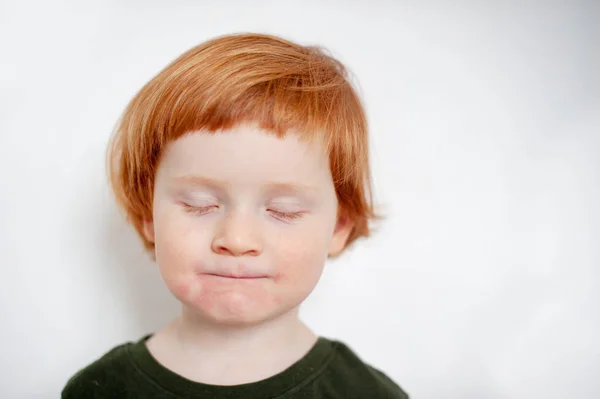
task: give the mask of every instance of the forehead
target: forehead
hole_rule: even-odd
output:
[[[303,181],[312,183],[316,180],[331,180],[328,157],[323,144],[318,140],[308,141],[291,131],[281,138],[253,126],[242,125],[235,128],[214,133],[199,131],[187,134],[169,144],[164,152],[159,170],[159,174],[166,174],[173,178],[181,179],[188,177],[201,176],[232,183],[241,182],[254,182],[258,180],[277,181],[291,181],[301,185]]]

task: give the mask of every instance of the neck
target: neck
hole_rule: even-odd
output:
[[[258,351],[264,347],[271,347],[289,344],[307,333],[312,334],[305,325],[299,320],[297,308],[276,318],[254,325],[226,325],[212,324],[199,316],[184,306],[182,315],[173,322],[179,344],[187,350],[201,350],[205,354],[212,351],[222,353],[222,349],[239,350],[243,352]]]
[[[184,307],[182,315],[154,336],[154,343],[147,344],[150,350],[164,365],[187,378],[200,382],[218,385],[233,385],[258,381],[269,377],[283,371],[305,355],[318,339],[298,317],[298,308],[276,318],[256,325],[246,326],[226,326],[212,324],[199,317],[192,311]]]

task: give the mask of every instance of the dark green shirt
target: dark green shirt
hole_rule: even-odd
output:
[[[160,399],[205,398],[227,399],[280,398],[311,398],[352,399],[357,398],[380,399],[408,399],[407,394],[395,383],[383,373],[361,361],[348,347],[341,342],[320,338],[311,350],[300,360],[279,374],[258,382],[232,386],[220,386],[204,384],[191,381],[169,370],[156,361],[144,345],[150,334],[134,343],[130,342],[116,347],[77,373],[69,380],[62,393],[62,399],[123,399],[127,398]]]

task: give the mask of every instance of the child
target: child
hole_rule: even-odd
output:
[[[118,124],[108,155],[111,180],[118,202],[156,261],[162,277],[171,293],[182,303],[182,314],[169,325],[136,341],[119,345],[72,377],[62,392],[62,398],[408,398],[401,388],[381,372],[363,362],[343,343],[317,336],[298,317],[299,306],[315,287],[327,258],[338,255],[355,240],[369,235],[369,223],[375,216],[371,202],[366,122],[363,108],[347,77],[344,66],[318,48],[304,47],[276,37],[257,34],[239,34],[213,39],[187,51],[152,79],[131,101]]]

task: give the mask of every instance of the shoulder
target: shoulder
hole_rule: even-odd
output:
[[[99,358],[76,373],[69,379],[62,391],[61,398],[66,399],[78,398],[82,399],[87,398],[104,398],[112,397],[117,393],[133,367],[133,363],[130,361],[128,350],[132,343],[128,342],[117,346],[111,349]]]
[[[358,355],[345,344],[338,341],[331,341],[335,351],[333,358],[322,376],[321,376],[325,383],[330,385],[337,390],[342,389],[346,390],[344,397],[351,398],[398,399],[409,399],[408,394],[394,381],[383,372],[361,360]]]

